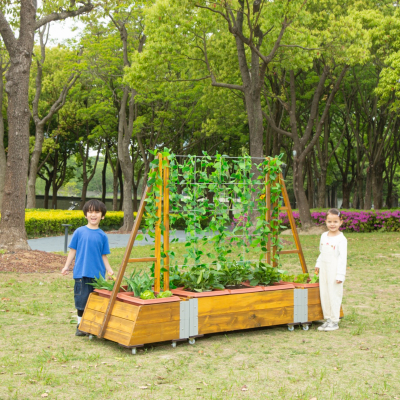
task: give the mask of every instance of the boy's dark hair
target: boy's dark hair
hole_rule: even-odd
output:
[[[336,215],[341,219],[343,218],[342,212],[335,208],[333,208],[329,210],[328,211],[326,215],[326,219],[329,214]]]
[[[104,203],[98,200],[94,199],[87,201],[83,207],[83,212],[85,216],[87,216],[88,211],[101,211],[103,217],[105,216],[107,211],[106,207]]]

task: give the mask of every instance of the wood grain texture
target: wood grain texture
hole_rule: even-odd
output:
[[[130,334],[132,333],[135,326],[135,322],[127,320],[122,318],[111,316],[109,320],[109,323],[107,327],[116,330]],[[104,313],[89,309],[85,310],[85,321],[91,321],[100,324],[103,322],[104,317]],[[82,319],[81,323],[84,320]]]
[[[174,321],[165,322],[161,323],[151,324],[146,321],[144,321],[141,323],[138,322],[135,326],[135,328],[129,344],[131,346],[139,344],[143,344],[159,342],[167,341],[168,340],[179,339],[180,323],[178,319]]]
[[[276,325],[292,323],[294,316],[294,307],[292,306],[285,307],[273,308],[260,310],[233,312],[222,314],[216,314],[199,316],[199,334],[204,334],[237,330]]]
[[[171,321],[180,321],[180,302],[174,302],[172,303],[162,303],[158,304],[141,306],[139,314],[137,318],[137,323],[141,324],[144,323],[152,324],[157,323],[163,323]]]
[[[289,290],[259,292],[233,295],[210,297],[198,298],[198,313],[199,317],[209,315],[221,315],[229,313],[244,312],[251,312],[257,310],[268,310],[285,307],[293,306],[294,302],[294,289],[287,289]]]
[[[121,302],[117,300],[112,311],[111,310],[111,315],[132,321],[136,321],[140,308],[140,306],[133,305]],[[108,299],[99,296],[92,293],[88,299],[87,308],[104,313],[106,311],[108,303]]]
[[[107,326],[104,334],[104,338],[124,345],[128,347],[132,335],[122,331],[112,328],[114,327]],[[86,320],[84,321],[82,320],[80,327],[83,331],[94,335],[98,335],[99,329],[100,331],[101,324],[97,323],[93,321]],[[111,321],[111,316],[110,319]]]

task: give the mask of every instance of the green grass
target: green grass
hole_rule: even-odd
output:
[[[330,333],[318,332],[316,323],[308,332],[297,328],[292,333],[284,326],[214,334],[198,339],[193,347],[184,341],[174,349],[167,343],[148,345],[135,356],[115,343],[104,340],[75,337],[73,294],[73,283],[71,276],[4,273],[0,274],[0,399],[36,399],[46,393],[49,399],[234,399],[400,399],[400,386],[398,375],[400,360],[399,320],[400,314],[400,233],[369,234],[347,234],[349,247],[348,269],[343,306],[345,316],[338,331]],[[302,243],[309,268],[313,267],[318,253],[319,236],[301,236]],[[283,268],[300,272],[299,262],[294,255],[282,256]],[[114,249],[110,257],[111,264],[117,269],[125,249]],[[150,248],[138,247],[132,253],[133,257],[150,255]],[[183,253],[183,244],[173,245],[178,256]]]

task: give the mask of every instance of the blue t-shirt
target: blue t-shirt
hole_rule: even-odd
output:
[[[110,254],[108,238],[104,232],[100,229],[91,229],[86,226],[84,226],[77,229],[74,233],[68,248],[76,249],[75,263],[73,271],[73,278],[78,279],[83,277],[94,278],[98,278],[100,274],[104,277],[106,271],[104,263],[102,259],[102,255]]]

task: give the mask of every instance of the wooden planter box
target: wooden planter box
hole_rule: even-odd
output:
[[[128,347],[133,347],[155,342],[174,341],[211,333],[287,324],[301,324],[323,319],[319,293],[319,287],[296,289],[288,285],[275,285],[273,290],[267,290],[250,293],[231,294],[226,293],[215,296],[187,297],[174,297],[174,301],[152,304],[140,305],[130,304],[117,299],[113,308],[109,322],[105,331],[104,338]],[[109,300],[94,291],[89,297],[79,329],[93,335],[97,335],[102,324]]]

